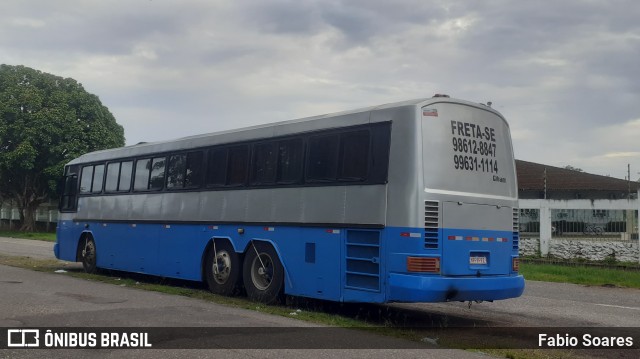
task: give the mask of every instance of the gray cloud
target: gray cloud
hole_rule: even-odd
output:
[[[558,165],[573,164],[591,172],[624,176],[627,161],[640,170],[640,160],[631,137],[616,138],[620,132],[638,133],[634,120],[640,119],[640,66],[636,65],[640,54],[640,7],[632,0],[516,2],[504,0],[486,1],[328,1],[294,0],[225,2],[182,1],[178,3],[164,0],[99,2],[73,1],[29,1],[7,0],[0,3],[0,51],[3,63],[22,64],[63,76],[74,77],[102,99],[124,127],[128,143],[168,139],[192,134],[301,117],[445,92],[474,101],[490,101],[510,119],[516,155],[522,159]]]

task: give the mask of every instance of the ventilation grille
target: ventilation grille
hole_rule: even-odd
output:
[[[513,251],[517,252],[519,248],[519,209],[517,208],[513,208]]]
[[[380,292],[380,235],[378,231],[371,231],[349,230],[347,234],[346,248],[347,252],[346,259],[346,288],[376,292]]]
[[[439,202],[435,201],[425,201],[425,249],[439,249]]]

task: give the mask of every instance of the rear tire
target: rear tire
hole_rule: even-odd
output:
[[[242,291],[241,262],[240,257],[228,241],[224,240],[220,240],[214,242],[207,254],[205,264],[205,270],[206,280],[210,291],[216,294],[228,296],[237,295]],[[214,247],[216,252],[214,254]]]
[[[278,256],[274,248],[269,244],[258,242],[253,242],[248,248],[245,257],[243,268],[243,279],[247,295],[251,300],[267,304],[271,304],[282,303],[284,298],[284,269]]]

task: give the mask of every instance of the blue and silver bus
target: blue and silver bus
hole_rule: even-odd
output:
[[[516,175],[509,126],[501,114],[486,105],[439,96],[235,130],[195,136],[165,142],[147,143],[85,154],[65,165],[55,252],[58,259],[81,262],[87,272],[109,269],[205,282],[212,292],[224,295],[246,294],[250,299],[270,304],[288,295],[346,302],[406,302],[487,301],[518,297],[524,291],[524,278],[518,274],[518,248],[519,236]]]

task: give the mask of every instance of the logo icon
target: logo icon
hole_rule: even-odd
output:
[[[7,336],[7,347],[39,347],[39,335],[40,333],[38,329],[8,329]]]

